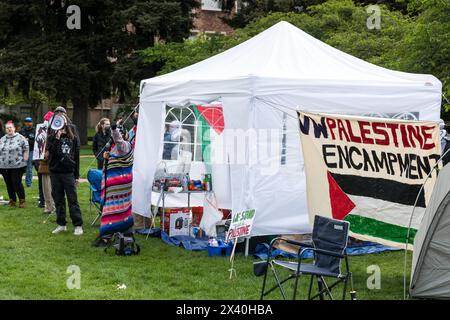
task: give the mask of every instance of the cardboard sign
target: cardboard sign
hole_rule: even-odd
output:
[[[183,212],[177,212],[179,213],[174,213],[170,215],[170,224],[169,235],[170,237],[177,236],[188,236],[189,234],[189,213]]]
[[[47,132],[48,122],[43,122],[45,123],[38,124],[36,128],[35,139],[33,153],[33,160],[44,160],[45,144],[47,137]]]
[[[255,209],[251,209],[246,211],[233,214],[232,221],[228,231],[227,240],[232,240],[241,237],[248,237],[251,233],[256,211]]]

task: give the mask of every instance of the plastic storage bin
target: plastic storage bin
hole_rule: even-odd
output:
[[[232,252],[233,247],[233,243],[231,242],[230,242],[227,244],[226,244],[219,240],[219,245],[217,246],[210,246],[209,244],[207,248],[208,252],[208,256],[212,257],[215,256],[230,256]]]

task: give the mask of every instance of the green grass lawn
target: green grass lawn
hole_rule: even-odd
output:
[[[98,227],[88,227],[88,183],[81,184],[79,191],[79,199],[85,221],[85,234],[80,237],[73,236],[73,226],[69,225],[69,233],[52,236],[51,232],[55,226],[54,217],[46,224],[42,223],[46,216],[34,205],[37,200],[37,181],[27,191],[28,209],[0,207],[0,233],[2,237],[0,244],[1,267],[0,272],[0,299],[258,299],[263,277],[256,278],[252,272],[252,258],[238,255],[235,264],[237,278],[229,279],[229,260],[224,257],[209,258],[206,252],[190,252],[180,248],[166,245],[160,239],[152,238],[146,240],[144,236],[136,235],[142,250],[140,256],[124,257],[115,256],[112,252],[105,254],[101,248],[90,247],[91,241],[95,239]],[[402,299],[403,252],[395,252],[351,257],[350,262],[359,299]],[[366,284],[369,275],[366,270],[369,265],[378,265],[381,270],[381,290],[368,290]],[[66,285],[69,275],[66,269],[72,265],[79,266],[81,271],[81,290],[69,290]],[[0,194],[7,198],[3,180],[0,184]],[[269,298],[276,299],[281,298],[279,292],[274,292]],[[117,290],[118,284],[125,284],[127,288],[123,290]],[[301,287],[306,290],[306,280]]]

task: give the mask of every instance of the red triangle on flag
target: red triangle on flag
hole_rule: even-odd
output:
[[[334,219],[343,220],[347,214],[351,212],[356,206],[348,196],[343,191],[332,176],[328,170],[327,175],[329,187],[329,192],[332,215]]]
[[[196,106],[198,111],[208,123],[219,135],[223,132],[224,128],[224,122],[223,111],[222,106]]]

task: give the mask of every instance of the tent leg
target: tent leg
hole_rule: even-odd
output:
[[[248,237],[247,239],[246,237],[245,244],[245,257],[248,257],[249,251],[249,245],[250,237]]]

